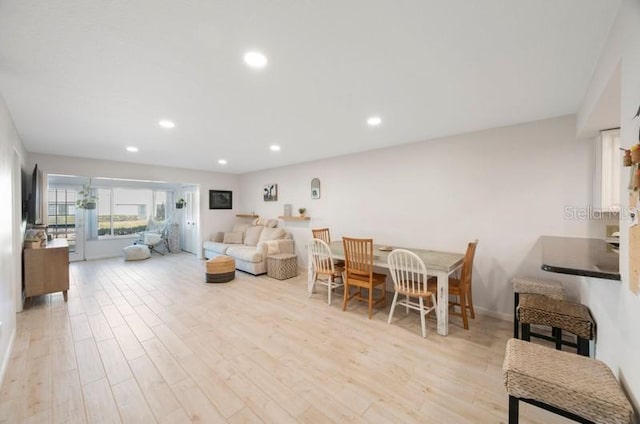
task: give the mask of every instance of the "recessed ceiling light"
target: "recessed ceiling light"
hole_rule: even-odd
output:
[[[166,129],[171,129],[175,127],[175,123],[171,121],[167,120],[162,120],[158,122],[158,124],[159,126]]]
[[[219,159],[218,162],[220,165],[224,165],[228,163],[227,162],[225,159]]]
[[[271,145],[270,148],[271,151],[280,151],[280,149],[281,149],[279,145]]]
[[[367,124],[370,126],[376,126],[380,125],[382,121],[380,117],[378,116],[372,116],[367,119]]]
[[[244,56],[244,60],[247,65],[254,68],[264,68],[267,64],[267,59],[265,55],[259,52],[253,51],[247,52]]]
[[[134,153],[139,151],[139,149],[137,147],[133,146],[130,146],[126,147],[126,149],[128,152],[134,152]]]

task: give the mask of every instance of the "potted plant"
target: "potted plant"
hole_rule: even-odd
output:
[[[182,198],[180,198],[176,203],[176,209],[181,209],[186,205],[186,201]]]
[[[76,207],[83,209],[91,210],[96,209],[97,203],[97,198],[93,194],[91,187],[87,185],[84,185],[82,190],[77,193],[81,196],[76,202]]]
[[[306,208],[299,208],[298,210],[300,214],[301,217],[304,217],[306,212]]]

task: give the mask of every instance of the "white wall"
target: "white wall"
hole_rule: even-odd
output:
[[[199,186],[200,204],[199,210],[200,224],[198,246],[202,246],[202,240],[209,238],[212,233],[228,230],[232,225],[235,219],[236,207],[241,196],[238,190],[238,177],[235,175],[149,165],[138,165],[129,163],[40,154],[29,154],[29,166],[33,167],[36,162],[45,174],[53,174],[134,179],[160,181],[171,183],[182,183]],[[120,255],[122,247],[132,243],[130,239],[91,241],[86,244],[86,259],[92,259]],[[233,190],[234,210],[208,210],[208,191],[211,189]]]
[[[6,203],[0,209],[0,266],[0,319],[2,323],[0,339],[0,385],[10,354],[11,346],[15,337],[16,323],[16,301],[21,295],[21,257],[23,234],[21,223],[21,182],[20,169],[24,168],[26,154],[12,121],[11,117],[2,97],[0,95],[0,191],[6,200],[11,198],[12,206]]]
[[[586,207],[592,198],[592,143],[575,141],[575,117],[569,116],[368,152],[242,175],[239,190],[244,194],[239,209],[246,211],[254,210],[264,217],[283,215],[283,204],[291,203],[295,209],[306,206],[312,219],[307,223],[281,223],[293,232],[300,261],[306,260],[305,245],[311,237],[310,228],[328,226],[334,240],[344,236],[370,236],[382,244],[464,252],[467,242],[477,237],[479,241],[474,271],[474,305],[508,316],[512,310],[512,293],[509,280],[517,273],[542,274],[538,241],[540,235],[603,236],[604,223],[581,220],[567,220],[564,216],[565,206]],[[263,202],[262,185],[277,182],[279,191],[278,202]],[[321,200],[310,200],[310,182],[313,177],[321,179]],[[574,277],[565,277],[567,281],[576,283]]]
[[[637,405],[640,398],[640,310],[640,298],[629,290],[629,250],[628,231],[629,219],[625,217],[621,222],[620,262],[622,278],[622,284],[608,284],[596,279],[587,279],[582,286],[583,301],[590,306],[598,326],[597,357],[605,361],[621,379]],[[581,108],[579,124],[587,127],[591,118],[591,111],[597,110],[601,91],[607,84],[613,72],[620,66],[621,77],[620,106],[620,121],[622,146],[627,148],[638,142],[639,118],[632,119],[640,105],[640,0],[625,0],[621,7]],[[622,169],[621,188],[621,200],[624,207],[628,207],[628,169]]]

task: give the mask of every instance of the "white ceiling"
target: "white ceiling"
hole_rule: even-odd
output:
[[[28,151],[240,173],[476,130],[576,113],[619,5],[620,0],[322,0],[195,0],[187,1],[165,0],[0,0],[0,88]],[[266,53],[270,64],[263,70],[248,69],[243,62],[243,53],[253,49]],[[384,122],[377,128],[366,127],[367,116],[379,114]],[[173,130],[160,129],[156,122],[169,118],[177,124]],[[127,145],[139,146],[140,153],[125,152]],[[269,151],[270,143],[283,146],[279,153]],[[229,160],[226,166],[217,165],[219,157]]]

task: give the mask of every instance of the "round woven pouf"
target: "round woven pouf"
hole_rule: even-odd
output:
[[[218,256],[211,259],[206,262],[206,283],[225,283],[231,281],[235,278],[235,262],[234,258],[227,256]]]

